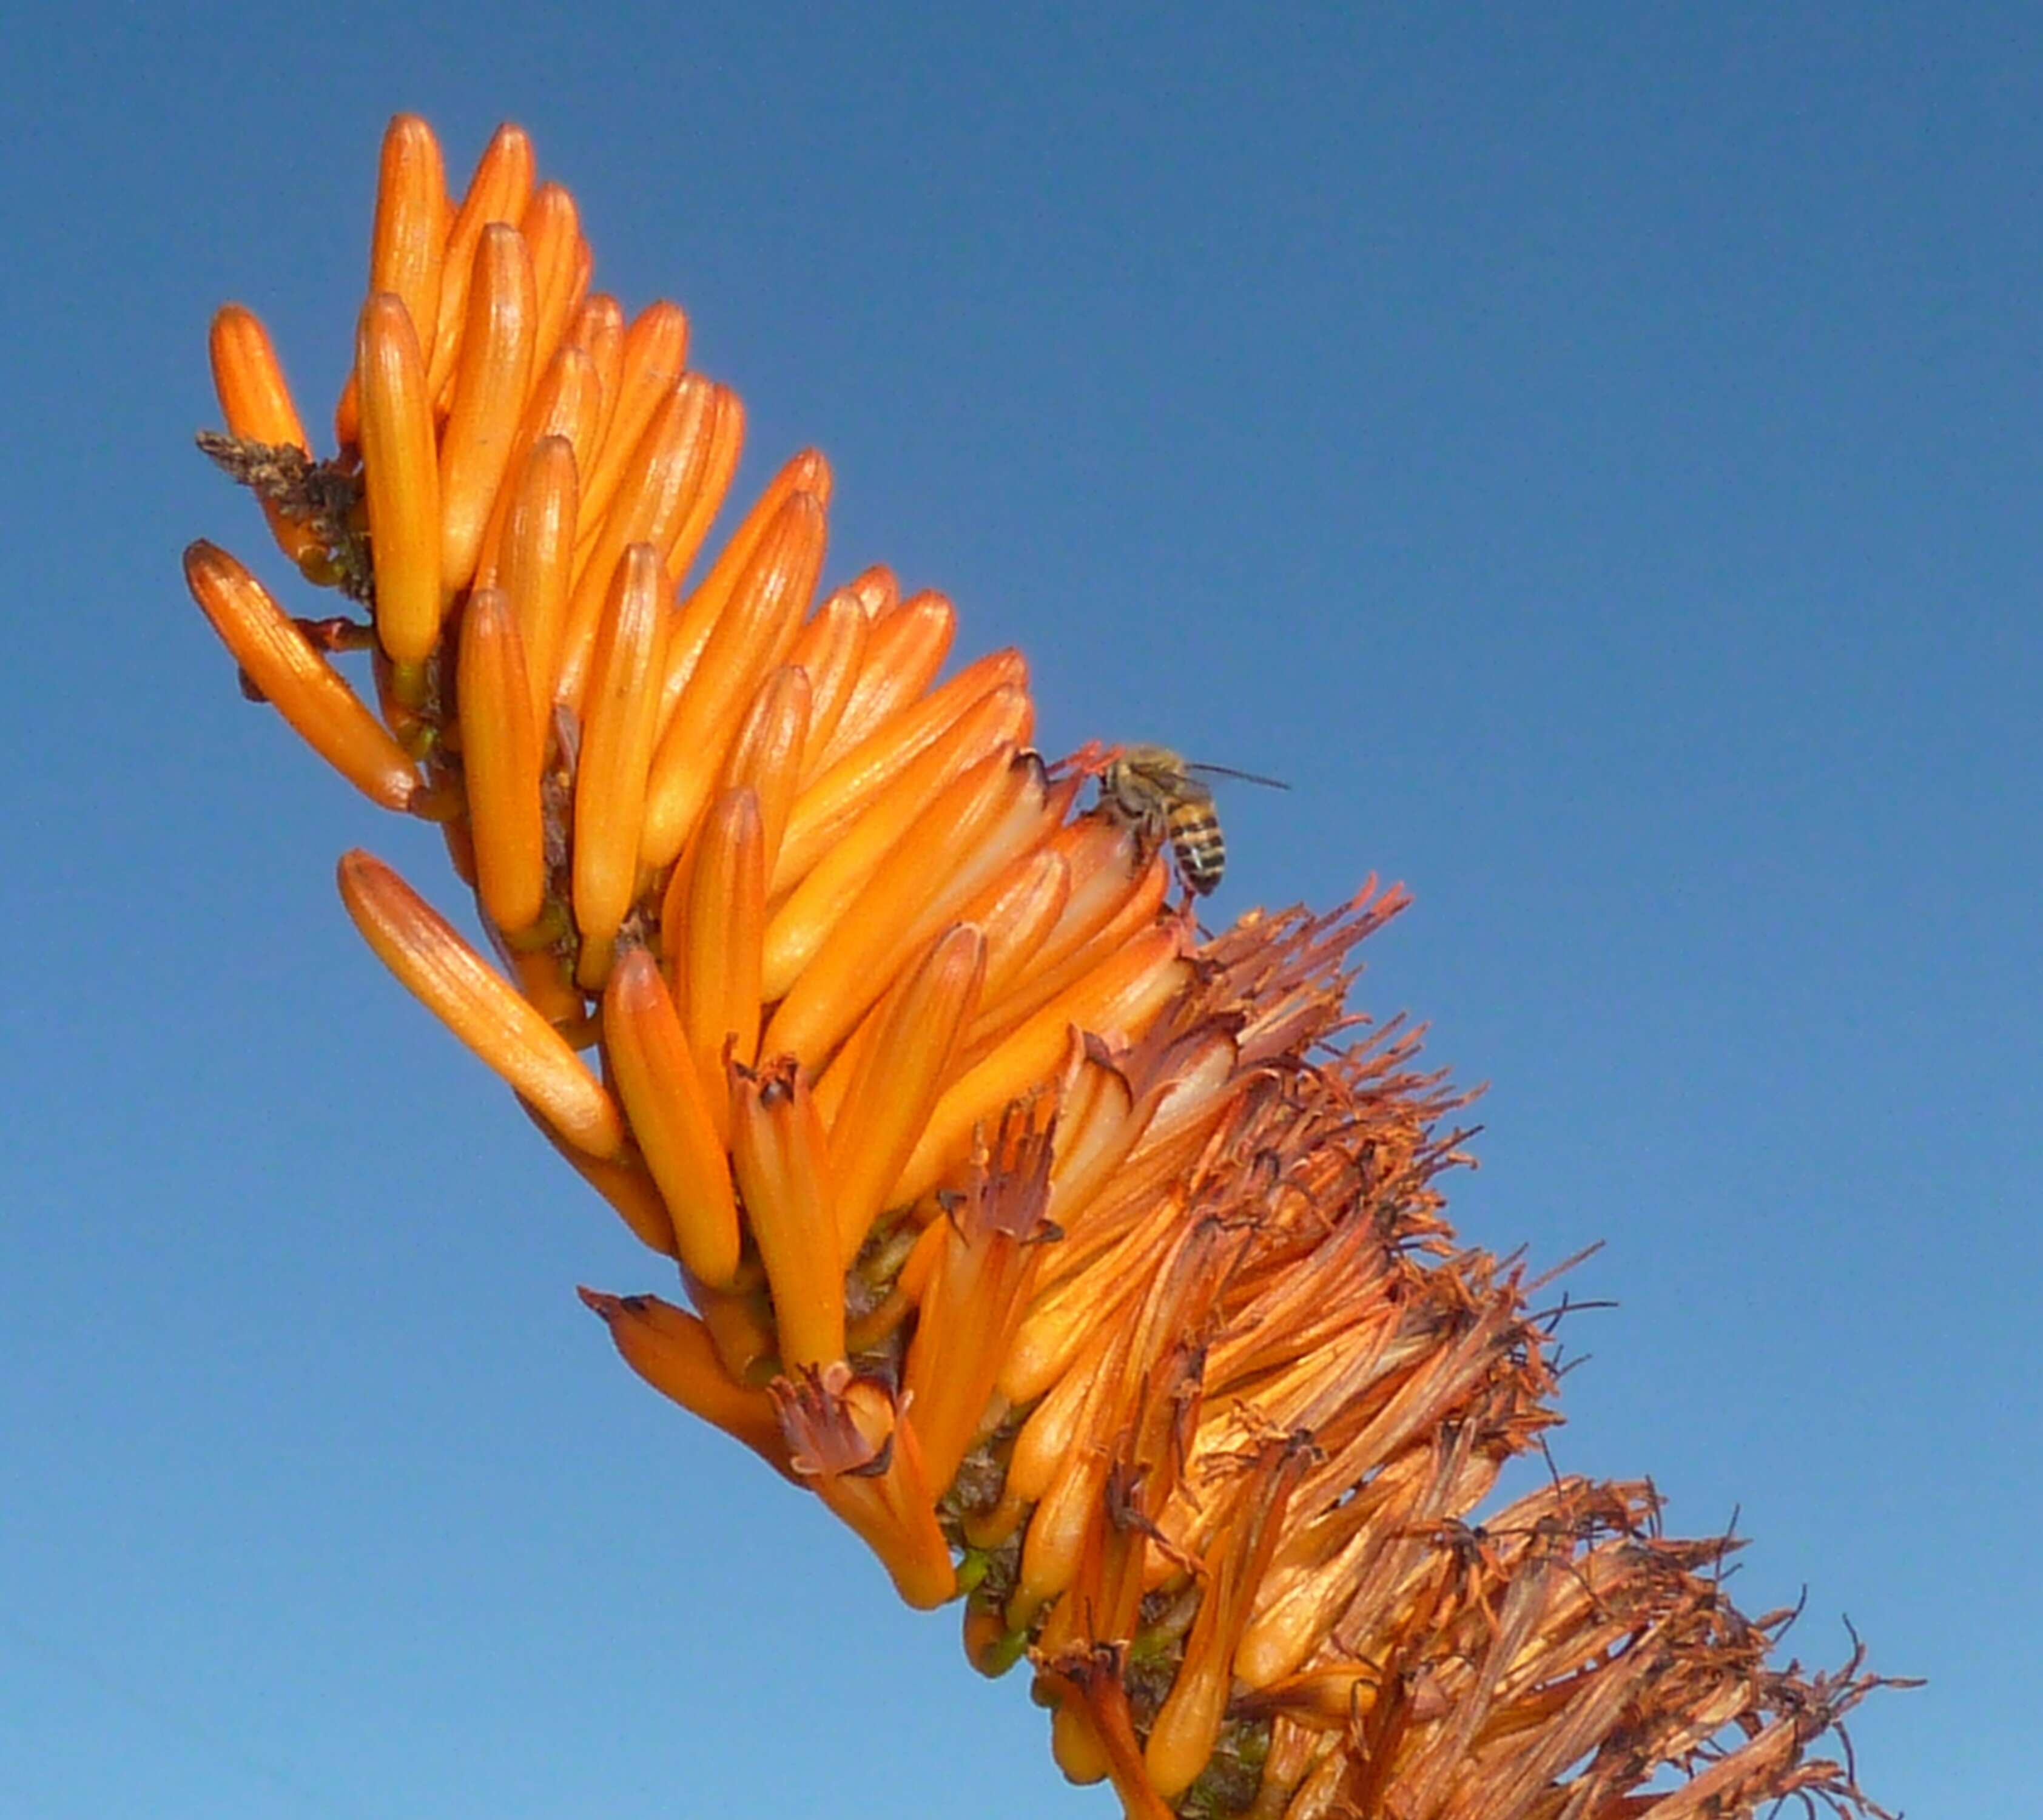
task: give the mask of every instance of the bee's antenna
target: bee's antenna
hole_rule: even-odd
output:
[[[1224,776],[1276,789],[1288,790],[1292,787],[1286,781],[1216,764],[1192,763],[1186,768],[1190,771]]]

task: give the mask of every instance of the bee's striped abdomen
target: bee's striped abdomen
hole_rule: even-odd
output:
[[[1199,895],[1210,895],[1221,880],[1225,864],[1225,843],[1210,800],[1181,798],[1171,806],[1167,823],[1173,855],[1180,878],[1190,891]]]

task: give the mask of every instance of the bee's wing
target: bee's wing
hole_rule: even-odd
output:
[[[1211,791],[1202,781],[1189,774],[1192,768],[1137,761],[1129,762],[1129,768],[1158,795],[1166,799],[1211,801]]]

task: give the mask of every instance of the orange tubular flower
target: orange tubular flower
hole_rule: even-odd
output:
[[[208,542],[190,546],[184,559],[188,584],[197,601],[257,692],[271,703],[312,749],[381,807],[400,810],[411,806],[420,787],[410,757],[298,626],[238,561]]]
[[[688,319],[665,301],[634,317],[599,290],[573,198],[539,177],[525,134],[501,128],[455,209],[431,131],[401,117],[386,135],[366,300],[334,459],[316,462],[260,323],[237,305],[214,319],[210,351],[228,434],[202,440],[260,499],[282,549],[369,617],[293,620],[232,557],[195,543],[186,579],[252,690],[372,801],[438,822],[504,971],[366,853],[339,862],[347,911],[390,971],[505,1081],[556,1149],[678,1278],[692,1305],[583,1291],[634,1371],[806,1488],[865,1541],[910,1604],[960,1603],[968,1658],[988,1674],[1029,1660],[1065,1773],[1110,1785],[1140,1820],[1326,1820],[1346,1814],[1462,1820],[1727,1820],[1791,1792],[1863,1808],[1848,1768],[1812,1748],[1879,1680],[1767,1665],[1787,1613],[1741,1617],[1717,1583],[1729,1542],[1668,1539],[1649,1488],[1561,1477],[1475,1523],[1502,1469],[1556,1421],[1551,1323],[1531,1314],[1522,1271],[1453,1240],[1439,1180],[1461,1161],[1460,1094],[1419,1066],[1416,1035],[1347,1010],[1353,949],[1405,903],[1371,884],[1330,915],[1259,913],[1202,940],[1147,829],[1085,791],[1112,751],[1044,764],[1022,658],[998,651],[938,680],[958,629],[952,603],[868,567],[821,600],[831,473],[814,450],[795,454],[711,549],[745,427],[734,393],[687,368]],[[368,650],[381,722],[331,657]]]
[[[339,861],[339,883],[347,910],[368,944],[400,980],[443,1021],[457,1036],[513,1086],[570,1142],[597,1157],[614,1157],[623,1147],[623,1134],[614,1105],[565,1042],[456,933],[385,865],[358,849]]]
[[[424,693],[424,664],[436,646],[442,612],[439,489],[434,427],[424,363],[413,323],[401,297],[381,291],[367,300],[359,322],[356,354],[361,400],[361,448],[375,578],[378,632],[383,648],[399,669],[399,696],[409,706],[420,706]]]
[[[453,378],[451,404],[439,450],[442,533],[441,580],[443,589],[451,593],[467,586],[474,576],[483,537],[513,448],[514,435],[527,396],[536,330],[536,302],[529,250],[515,228],[494,222],[481,232],[468,297],[468,317]]]
[[[651,545],[640,542],[620,553],[600,627],[575,792],[573,896],[584,957],[577,975],[585,987],[597,988],[608,973],[611,944],[638,894],[637,830],[645,802],[658,679],[670,614],[661,601],[658,556]]]
[[[310,444],[266,330],[252,312],[231,303],[216,312],[209,339],[214,384],[230,435],[246,443],[270,450],[293,451],[309,460]],[[275,500],[265,498],[262,504],[273,535],[286,556],[301,565],[324,557],[324,541],[309,523],[288,516]]]
[[[432,354],[428,367],[427,389],[444,415],[467,327],[470,280],[477,248],[489,226],[499,224],[516,230],[529,201],[535,173],[535,151],[528,136],[520,128],[508,123],[498,129],[482,155],[446,240]],[[525,269],[531,270],[528,248]]]
[[[650,955],[639,948],[624,956],[612,970],[604,1002],[604,1023],[619,1087],[648,1166],[666,1201],[682,1261],[699,1279],[712,1288],[726,1286],[737,1274],[740,1234],[725,1150],[679,1019]]]
[[[527,711],[531,696],[522,637],[509,602],[500,591],[485,588],[471,595],[462,619],[458,667],[459,712],[479,895],[490,919],[505,933],[523,931],[538,921],[543,908],[546,876],[539,735]]]

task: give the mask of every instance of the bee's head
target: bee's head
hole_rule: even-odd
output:
[[[1109,769],[1112,772],[1140,773],[1152,780],[1182,780],[1190,772],[1186,762],[1177,752],[1159,745],[1143,743],[1125,745]]]

